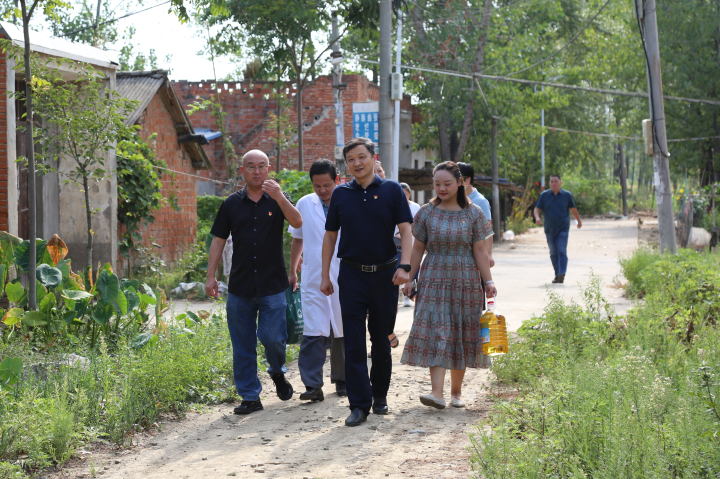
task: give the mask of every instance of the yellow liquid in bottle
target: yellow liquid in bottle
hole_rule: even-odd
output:
[[[508,343],[505,317],[499,314],[497,315],[492,311],[488,311],[481,317],[481,324],[487,321],[488,325],[489,341],[487,342],[483,341],[483,351],[485,355],[492,356],[496,356],[508,353]],[[489,316],[487,320],[485,316]]]

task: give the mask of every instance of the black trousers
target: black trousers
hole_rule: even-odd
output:
[[[391,347],[388,337],[389,326],[395,322],[399,289],[392,281],[396,268],[374,273],[367,273],[341,262],[338,280],[339,294],[345,343],[345,377],[350,409],[360,408],[368,414],[374,400],[385,401],[389,387],[392,369]],[[366,316],[367,318],[367,330],[370,334],[372,366],[368,377],[366,338]]]

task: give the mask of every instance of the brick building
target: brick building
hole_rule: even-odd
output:
[[[196,241],[197,219],[197,171],[213,169],[209,159],[201,144],[209,144],[204,135],[196,134],[168,79],[168,72],[164,70],[134,72],[117,72],[117,91],[122,96],[139,102],[138,106],[127,119],[126,123],[140,126],[139,134],[146,140],[155,133],[155,149],[157,158],[165,161],[168,169],[175,173],[173,178],[168,171],[162,173],[163,195],[167,200],[171,193],[177,198],[177,211],[168,204],[155,213],[155,221],[139,231],[150,248],[153,242],[161,247],[154,252],[169,265],[174,265]],[[118,256],[118,269],[122,270],[126,263]],[[123,227],[118,225],[118,234],[122,235]]]
[[[194,102],[218,94],[224,111],[227,115],[225,119],[231,141],[239,156],[251,149],[259,149],[268,155],[272,167],[276,170],[278,157],[275,145],[276,132],[268,128],[269,114],[277,112],[277,102],[272,98],[275,91],[275,81],[245,81],[239,82],[218,82],[219,93],[213,91],[213,81],[190,82],[186,81],[172,82],[172,86],[186,109]],[[335,124],[332,75],[318,76],[303,89],[303,143],[304,169],[308,170],[311,164],[318,159],[334,159],[335,135]],[[378,85],[370,81],[363,75],[345,75],[342,82],[347,84],[347,89],[343,91],[344,129],[346,142],[353,137],[353,103],[364,103],[378,101],[379,95]],[[227,180],[227,170],[221,142],[218,141],[206,148],[214,166],[213,174],[207,174],[215,180]],[[410,98],[406,96],[401,106],[405,123],[400,129],[408,159],[410,155],[411,121],[411,107]],[[198,111],[189,118],[196,129],[218,129],[210,112]],[[294,146],[281,151],[280,168],[298,169],[298,147]],[[296,125],[295,89],[293,82],[286,82],[280,92],[292,100],[287,112],[291,121]],[[211,194],[216,193],[212,182],[197,186],[202,193]],[[291,144],[297,145],[296,137],[291,140]]]

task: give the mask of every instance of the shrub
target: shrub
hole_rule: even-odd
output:
[[[562,175],[563,189],[572,192],[578,210],[580,214],[605,214],[613,210],[617,211],[619,206],[618,200],[621,190],[620,185],[615,183],[611,178],[592,178],[579,172]]]
[[[222,203],[227,197],[217,196],[205,195],[197,197],[197,219],[198,225],[197,229],[198,233],[198,238],[204,240],[204,236],[200,237],[200,231],[205,229],[207,235],[214,222],[216,216]]]
[[[635,296],[641,296],[645,294],[645,289],[642,278],[642,272],[662,257],[654,250],[647,246],[641,246],[626,257],[619,256],[618,260],[621,267],[621,273],[628,281],[628,293]]]
[[[497,401],[487,420],[472,436],[473,449],[471,462],[478,475],[485,478],[589,477],[598,478],[673,477],[720,477],[720,361],[720,332],[716,324],[720,314],[720,255],[681,251],[678,255],[662,257],[642,248],[623,262],[623,273],[646,298],[624,318],[616,316],[603,300],[599,282],[594,279],[584,290],[584,306],[564,302],[553,294],[542,316],[525,323],[510,347],[510,353],[495,360],[492,370],[500,384],[513,385],[518,391],[517,398]]]

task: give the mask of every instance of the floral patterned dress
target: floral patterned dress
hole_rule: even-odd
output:
[[[426,245],[427,254],[423,262],[418,282],[414,319],[410,334],[406,342],[401,360],[405,364],[422,367],[442,367],[448,369],[462,370],[468,367],[482,367],[486,365],[486,358],[482,351],[480,320],[482,313],[484,294],[481,288],[480,275],[474,259],[472,249],[473,243],[483,240],[493,235],[492,227],[479,207],[473,204],[460,211],[448,211],[426,203],[416,215],[412,228],[414,237]]]

